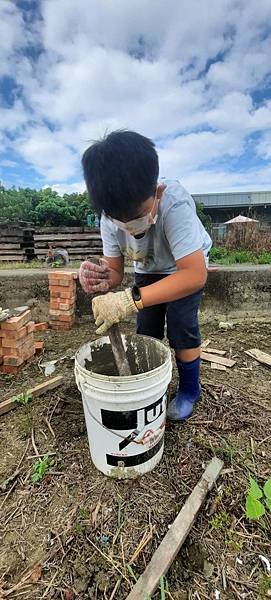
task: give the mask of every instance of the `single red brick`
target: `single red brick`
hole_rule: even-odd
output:
[[[73,325],[73,323],[69,323],[61,322],[63,323],[56,322],[51,324],[51,328],[56,331],[66,331],[71,329]]]
[[[42,341],[36,341],[35,344],[35,351],[36,353],[41,352],[44,347],[44,342]]]
[[[75,273],[71,271],[57,270],[58,271],[53,271],[48,274],[48,277],[49,281],[57,279],[62,279],[73,280],[73,273]]]
[[[60,291],[60,298],[63,299],[69,299],[74,298],[75,300],[76,295],[76,291],[72,288],[67,289],[62,291]]]
[[[17,367],[23,364],[23,362],[24,362],[22,358],[17,356],[4,356],[4,357],[3,361],[4,365],[10,366]]]
[[[64,303],[60,303],[59,305],[59,309],[63,311],[72,311],[70,310],[74,311],[74,306],[75,306],[74,302],[66,302]]]
[[[19,338],[21,339],[6,337],[7,338],[2,338],[2,347],[5,348],[19,348],[24,344],[27,339],[28,336],[23,337],[25,338]]]
[[[62,312],[58,309],[52,309],[50,308],[49,312],[50,316],[53,316],[58,317],[61,313]]]
[[[1,372],[5,373],[6,374],[16,374],[18,371],[18,367],[6,365],[1,365],[0,368]]]
[[[59,287],[64,287],[66,288],[74,285],[74,284],[73,280],[63,279],[54,279],[50,281],[49,290],[50,288],[50,290],[56,286]]]
[[[18,351],[19,356],[23,356],[30,351],[34,350],[35,346],[35,344],[34,340],[32,340],[27,343],[26,343],[19,348]]]
[[[27,325],[26,327],[27,329],[27,334],[28,334],[32,333],[35,329],[35,323],[34,321],[30,321]]]
[[[1,348],[2,352],[2,356],[20,356],[20,348],[12,347],[4,347],[6,348]]]
[[[50,306],[49,304],[50,311],[53,310],[59,310],[60,300],[61,299],[53,299],[55,300],[50,300]]]
[[[3,331],[3,335],[1,339],[11,339],[18,340],[26,336],[27,334],[27,325],[24,326],[17,330],[5,330]]]
[[[35,323],[35,326],[34,331],[37,332],[44,331],[48,329],[49,325],[49,323],[47,322],[42,322],[38,323]]]
[[[59,319],[61,322],[65,322],[72,323],[74,322],[74,315],[72,314],[73,315],[65,314],[61,314],[60,316],[59,314]],[[66,311],[67,313],[69,312],[67,311]]]

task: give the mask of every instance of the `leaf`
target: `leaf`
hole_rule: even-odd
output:
[[[267,498],[265,500],[266,505],[271,512],[271,499]]]
[[[257,519],[264,515],[265,513],[265,508],[263,504],[257,499],[254,497],[250,495],[248,495],[246,499],[246,515],[248,519]]]
[[[160,590],[161,594],[160,596],[161,600],[165,600],[165,580],[163,576],[161,576],[160,579]]]
[[[265,484],[263,489],[264,491],[264,493],[267,499],[271,500],[271,478],[268,480],[267,480]]]
[[[250,482],[250,488],[248,492],[249,495],[255,497],[253,498],[258,499],[262,498],[263,494],[261,489],[258,485],[256,481],[251,477],[249,478]]]
[[[41,579],[42,573],[41,565],[39,564],[38,563],[35,567],[30,579],[32,583],[36,583]]]

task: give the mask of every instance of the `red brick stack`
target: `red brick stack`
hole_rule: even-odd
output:
[[[0,323],[0,370],[5,373],[17,373],[18,369],[24,362],[33,357],[35,353],[34,330],[34,323],[31,319],[31,311],[27,308],[16,316],[10,318]]]
[[[50,325],[53,329],[61,331],[62,330],[67,330],[71,329],[74,323],[75,317],[76,291],[76,286],[77,272],[73,271],[55,271],[48,274],[49,281],[50,299]]]

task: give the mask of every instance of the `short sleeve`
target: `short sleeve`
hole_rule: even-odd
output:
[[[106,218],[102,214],[101,221],[101,234],[103,245],[103,252],[104,256],[109,257],[117,257],[122,256],[118,242],[117,237],[115,233],[111,228]]]
[[[200,222],[197,216],[196,212],[188,201],[183,201],[176,199],[176,200],[169,209],[164,217],[164,232],[173,256],[176,261],[203,248],[203,243]]]

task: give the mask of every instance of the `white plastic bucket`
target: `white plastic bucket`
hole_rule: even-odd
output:
[[[161,342],[151,337],[136,335],[122,335],[132,373],[131,377],[118,377],[109,338],[103,337],[82,346],[75,356],[75,375],[77,386],[81,392],[86,422],[91,456],[95,466],[106,475],[123,479],[136,477],[153,469],[159,462],[163,453],[166,412],[166,392],[172,373],[171,350]]]

